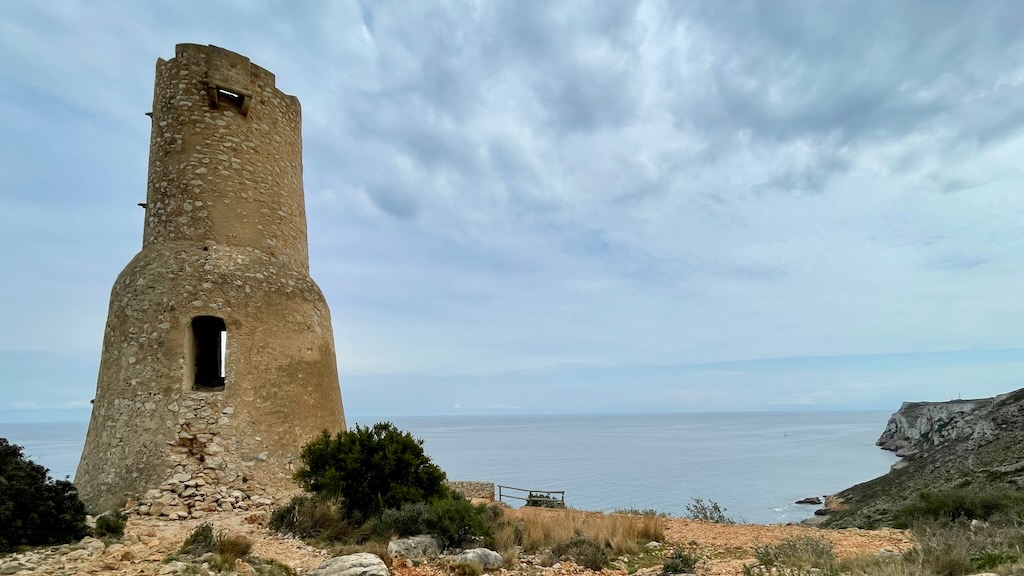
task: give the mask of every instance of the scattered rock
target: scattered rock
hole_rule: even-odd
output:
[[[382,560],[376,555],[369,553],[357,553],[349,555],[334,557],[324,562],[317,568],[309,572],[308,576],[390,576],[390,572]]]
[[[186,569],[187,565],[183,562],[179,561],[172,561],[160,567],[159,574],[164,575],[178,574],[182,572]]]
[[[796,504],[807,505],[821,505],[823,502],[821,498],[817,497],[807,497],[809,498],[804,498],[795,502]]]
[[[876,553],[876,557],[884,559],[898,557],[902,555],[888,548],[882,548]]]
[[[410,560],[416,562],[422,561],[428,559],[435,558],[440,555],[441,551],[440,545],[437,539],[431,535],[418,535],[413,537],[395,539],[389,542],[387,548],[387,552],[393,563],[405,560]]]
[[[484,548],[475,548],[463,552],[457,555],[447,557],[446,562],[451,566],[457,566],[478,565],[485,569],[492,569],[499,568],[504,564],[504,560],[501,555],[494,551]]]
[[[0,564],[0,574],[5,575],[11,575],[23,571],[32,571],[36,570],[37,566],[22,560],[15,560]]]

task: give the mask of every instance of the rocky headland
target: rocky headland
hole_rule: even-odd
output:
[[[876,444],[883,449],[892,451],[901,458],[888,474],[837,493],[834,499],[842,504],[833,507],[823,525],[829,527],[856,527],[869,528],[890,523],[896,510],[916,499],[922,491],[940,491],[958,488],[976,490],[1018,488],[1024,485],[1024,388],[1016,391],[989,398],[940,402],[906,402],[892,416]]]

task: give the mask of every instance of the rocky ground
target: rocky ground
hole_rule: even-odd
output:
[[[203,522],[210,522],[218,532],[244,535],[254,542],[252,556],[277,560],[303,574],[318,566],[331,556],[328,552],[310,546],[299,540],[278,535],[267,530],[263,524],[266,516],[246,511],[223,511],[210,514],[204,518],[174,521],[148,516],[132,516],[121,541],[108,542],[87,538],[76,544],[37,550],[0,557],[0,575],[23,574],[64,576],[90,574],[153,575],[183,573],[183,565],[165,562],[181,545],[187,535]],[[832,541],[838,554],[842,557],[878,553],[884,550],[899,552],[913,545],[906,532],[893,530],[823,530],[811,527],[787,525],[736,525],[710,524],[684,519],[668,519],[666,526],[665,550],[678,546],[699,550],[709,561],[699,567],[700,574],[715,575],[740,575],[744,563],[753,561],[753,545],[772,543],[799,536],[823,537]],[[525,565],[516,570],[501,570],[505,574],[585,574],[589,571],[566,562],[550,568]],[[424,565],[412,568],[400,567],[393,569],[394,576],[432,576],[446,573],[440,565]],[[239,574],[252,573],[248,565],[239,565]],[[625,570],[604,570],[605,575],[624,574]]]
[[[904,458],[887,474],[844,490],[835,495],[845,507],[828,516],[823,525],[830,528],[854,527],[871,528],[892,523],[895,512],[917,500],[919,493],[967,489],[974,493],[1018,491],[1024,487],[1024,389],[986,399],[906,403],[891,417],[886,429],[876,443]]]

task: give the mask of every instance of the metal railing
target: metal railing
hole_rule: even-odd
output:
[[[507,502],[506,499],[510,499],[524,502],[524,504],[528,503],[532,500],[536,502],[547,502],[556,503],[558,507],[565,507],[565,491],[530,489],[525,489],[501,485],[497,485],[498,495],[498,501]]]

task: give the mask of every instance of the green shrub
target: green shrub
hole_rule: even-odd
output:
[[[197,557],[210,552],[214,552],[216,547],[216,541],[212,525],[208,523],[203,523],[191,532],[179,549],[179,553]]]
[[[102,514],[96,518],[96,524],[93,533],[94,537],[99,538],[119,538],[123,536],[127,522],[127,518],[120,510],[116,510]]]
[[[694,569],[699,560],[697,556],[682,549],[677,549],[663,562],[662,574],[666,575],[673,574],[689,574],[694,572]]]
[[[385,509],[373,524],[373,535],[387,540],[390,536],[405,537],[428,533],[430,507],[426,502],[406,503],[399,508]]]
[[[434,499],[429,504],[429,532],[437,536],[445,547],[461,546],[473,538],[481,538],[484,545],[493,545],[494,531],[496,519],[489,516],[488,507],[483,504],[475,506],[459,495],[450,496]]]
[[[326,431],[303,447],[301,454],[303,466],[294,477],[306,491],[341,500],[346,517],[358,522],[366,521],[388,508],[399,508],[407,502],[422,502],[447,493],[445,474],[423,453],[422,442],[387,421],[368,427],[356,426],[353,430],[340,432],[333,437]]]
[[[525,506],[559,509],[566,507],[563,501],[547,494],[531,492],[530,491],[525,502]]]
[[[938,492],[926,491],[919,492],[916,500],[896,511],[893,518],[893,525],[898,528],[908,528],[918,522],[969,520],[973,519],[986,520],[998,515],[1014,515],[1024,508],[1024,493],[1016,489],[1001,489],[973,490],[966,487]]]
[[[608,553],[604,547],[594,540],[583,536],[577,536],[552,548],[552,553],[559,558],[567,558],[582,566],[594,570],[601,570],[607,563],[609,559]]]
[[[60,544],[77,540],[87,535],[89,531],[85,523],[86,510],[71,481],[50,479],[46,468],[24,457],[22,447],[9,443],[7,439],[0,438],[0,553],[12,551],[22,546],[38,546]]]
[[[652,508],[641,509],[634,507],[628,507],[626,508],[620,508],[613,511],[614,514],[618,514],[638,516],[649,516],[665,518],[669,518],[671,514]]]
[[[300,495],[293,498],[288,504],[273,511],[269,523],[270,529],[281,533],[290,534],[303,539],[326,542],[358,541],[366,537],[366,531],[346,518],[336,500],[320,496]]]
[[[989,546],[974,552],[970,557],[970,561],[971,565],[974,570],[989,570],[1003,565],[1015,563],[1018,559],[1018,555],[1011,551],[1006,549],[997,548]]]
[[[710,500],[706,502],[702,499],[696,498],[691,498],[691,502],[685,506],[686,512],[685,517],[696,520],[705,522],[723,524],[733,524],[736,522],[725,515],[726,510],[716,502]]]
[[[485,545],[493,545],[495,529],[501,516],[500,509],[483,505],[475,506],[456,493],[442,497],[436,498],[427,503],[414,503],[404,504],[401,508],[385,510],[374,523],[373,531],[374,535],[382,538],[411,536],[421,534],[431,534],[437,537],[445,548],[460,546],[474,538],[482,539]]]

